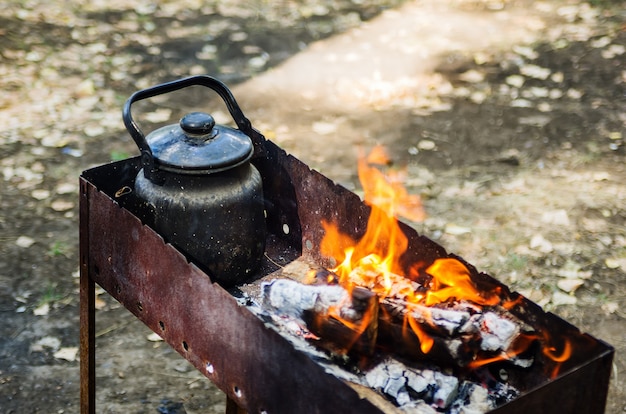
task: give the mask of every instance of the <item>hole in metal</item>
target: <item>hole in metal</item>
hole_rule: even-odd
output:
[[[206,370],[209,374],[213,374],[215,370],[213,365],[209,362],[207,362],[206,365]]]
[[[159,321],[158,323],[161,330],[164,331],[165,331],[165,325],[163,321]]]
[[[243,394],[241,390],[238,386],[235,385],[233,388],[234,393],[237,398],[241,398]]]
[[[186,341],[183,341],[182,344],[184,350],[187,351],[189,350],[189,346]]]
[[[139,300],[136,305],[138,310],[141,312],[143,311],[143,305]]]
[[[499,373],[499,377],[500,377],[502,381],[507,381],[509,376],[507,371],[504,369],[500,369]]]

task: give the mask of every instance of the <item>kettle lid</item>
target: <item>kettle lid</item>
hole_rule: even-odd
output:
[[[146,139],[154,157],[158,160],[160,169],[177,173],[196,174],[208,174],[227,170],[245,163],[253,156],[253,145],[250,137],[239,130],[221,125],[216,125],[213,117],[209,114],[202,112],[193,112],[184,116],[179,123],[166,126],[158,129],[149,134]]]

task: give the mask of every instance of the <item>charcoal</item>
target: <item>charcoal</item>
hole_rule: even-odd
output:
[[[420,370],[408,367],[396,360],[388,358],[384,360],[368,372],[365,377],[367,383],[370,387],[380,391],[394,399],[399,406],[404,406],[412,401],[410,394],[414,395],[438,408],[444,409],[452,403],[456,396],[459,380],[455,377],[430,369],[424,369]]]
[[[387,371],[388,379],[383,390],[383,392],[397,400],[400,393],[407,393],[405,385],[406,385],[406,378],[404,375],[404,366],[398,362],[394,360],[390,360],[387,364]]]

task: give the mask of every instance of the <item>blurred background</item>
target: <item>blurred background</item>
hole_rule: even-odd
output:
[[[524,0],[388,0],[216,1],[188,0],[160,1],[4,1],[0,6],[0,382],[0,408],[3,413],[78,413],[78,177],[84,169],[139,154],[121,121],[121,107],[135,90],[190,75],[211,74],[228,84],[248,119],[269,139],[330,178],[359,193],[356,166],[358,150],[384,145],[397,168],[407,169],[405,187],[422,198],[428,218],[414,225],[419,231],[537,303],[617,348],[606,413],[622,413],[626,408],[624,383],[626,335],[626,181],[624,140],[626,132],[626,9],[623,0]],[[225,411],[225,396],[102,290],[97,291],[97,404],[101,413],[209,413]],[[191,109],[210,111],[220,123],[232,123],[225,107],[210,91],[193,88],[137,104],[137,118],[146,131],[174,122]]]

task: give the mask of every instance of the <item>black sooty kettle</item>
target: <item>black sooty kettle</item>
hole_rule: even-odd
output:
[[[250,162],[254,149],[251,137],[242,131],[253,131],[249,121],[243,114],[229,89],[221,82],[209,76],[194,76],[137,91],[128,99],[123,109],[123,118],[125,125],[141,152],[142,168],[135,180],[134,189],[138,198],[147,205],[155,230],[171,243],[189,256],[209,273],[213,280],[224,286],[239,284],[249,278],[259,265],[265,249],[266,229],[261,174]],[[187,113],[178,123],[162,127],[144,136],[131,115],[131,106],[134,102],[196,85],[205,86],[217,92],[224,101],[239,129],[216,125],[212,116],[203,112]]]

